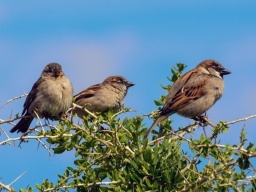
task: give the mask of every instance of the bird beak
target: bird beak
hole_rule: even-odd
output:
[[[224,68],[225,69],[221,70],[221,75],[227,75],[232,73],[228,70]]]
[[[61,76],[62,72],[58,70],[55,70],[54,73],[54,77],[56,78],[60,76]]]
[[[126,82],[126,86],[129,87],[131,87],[135,85],[134,83],[130,82]]]

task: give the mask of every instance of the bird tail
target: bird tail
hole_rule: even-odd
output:
[[[156,127],[158,123],[159,123],[168,117],[169,116],[163,115],[159,117],[158,117],[147,131],[144,137],[145,138],[149,137],[148,136],[154,128],[155,127]]]
[[[16,131],[17,131],[18,134],[20,132],[25,133],[27,131],[33,119],[33,117],[31,115],[27,114],[24,116],[28,116],[23,118],[9,131],[12,133]]]

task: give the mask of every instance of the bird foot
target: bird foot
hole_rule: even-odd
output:
[[[205,115],[202,115],[192,118],[193,119],[196,121],[198,121],[200,126],[204,127],[208,125],[209,125],[209,120],[207,116]]]

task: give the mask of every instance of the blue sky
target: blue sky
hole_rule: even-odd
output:
[[[63,67],[64,72],[72,82],[76,93],[94,84],[102,81],[110,75],[122,75],[137,85],[130,89],[125,101],[126,106],[136,110],[132,115],[137,115],[147,114],[156,109],[153,100],[166,93],[161,89],[160,84],[166,85],[169,81],[165,78],[170,75],[170,67],[178,63],[183,63],[187,65],[186,71],[193,68],[204,59],[216,59],[233,73],[225,77],[225,94],[208,113],[209,118],[215,123],[221,120],[227,121],[256,114],[255,103],[256,90],[254,88],[256,64],[255,54],[256,46],[256,1],[237,1],[225,0],[205,1],[201,0],[189,1],[168,1],[164,0],[160,1],[122,1],[118,0],[104,1],[77,1],[73,2],[64,0],[51,1],[47,0],[42,2],[28,1],[17,2],[1,1],[0,6],[0,85],[1,89],[0,104],[13,97],[29,92],[34,82],[38,79],[44,66],[51,62],[59,62]],[[29,172],[13,185],[16,189],[32,184],[40,183],[47,178],[53,181],[57,179],[56,175],[63,172],[65,166],[73,164],[72,152],[61,155],[48,156],[47,152],[34,141],[25,142],[20,149],[18,146],[1,146],[1,153],[0,176],[2,182],[8,184],[24,171]],[[20,99],[1,109],[0,114],[0,119],[4,119],[21,112],[24,99]],[[222,142],[232,144],[238,141],[238,135],[244,122],[230,128],[229,136],[223,138]],[[254,128],[256,121],[252,120],[246,123],[250,141],[255,142],[256,134]],[[184,126],[192,121],[173,114],[174,126]],[[12,125],[0,125],[0,127],[7,131],[11,129]],[[144,119],[148,126],[152,123],[149,119]],[[0,135],[0,142],[4,139],[4,135]],[[16,137],[20,135],[12,134]]]

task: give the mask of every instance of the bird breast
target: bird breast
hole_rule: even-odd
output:
[[[212,78],[209,78],[208,80],[202,88],[203,90],[204,88],[204,95],[196,100],[194,100],[194,101],[178,110],[177,113],[183,116],[192,118],[195,117],[199,116],[206,112],[209,108],[211,108],[218,99],[220,99],[223,93],[224,89],[224,83],[223,79],[216,77]]]
[[[40,92],[37,94],[35,99],[29,108],[29,113],[36,117],[38,115],[40,117],[44,117],[46,116],[51,117],[54,119],[59,119],[61,114],[68,110],[71,107],[73,94],[73,89],[70,81],[64,76],[62,78],[52,79],[47,79],[47,81],[43,81],[40,86]],[[36,111],[37,115],[35,113],[34,115],[34,111]]]
[[[123,101],[125,96],[125,92],[122,90],[115,88],[117,87],[109,86],[105,86],[102,90],[98,92],[99,96],[97,96],[103,99],[102,103],[107,109],[111,108],[116,109],[120,109],[123,104]]]

